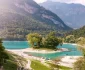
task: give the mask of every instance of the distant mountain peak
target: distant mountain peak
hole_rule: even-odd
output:
[[[85,11],[84,13],[85,9],[85,6],[81,4],[69,3],[71,4],[57,2],[47,2],[49,1],[42,3],[40,5],[53,12],[59,16],[67,25],[73,28],[79,28],[85,25],[85,18],[84,20],[85,16]]]

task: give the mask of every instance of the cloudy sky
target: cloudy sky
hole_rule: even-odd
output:
[[[71,3],[79,3],[85,5],[85,0],[51,0],[54,1],[60,2]],[[38,3],[41,3],[47,0],[34,0]]]

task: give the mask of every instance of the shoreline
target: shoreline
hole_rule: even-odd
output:
[[[76,43],[62,43],[65,44],[77,45]]]
[[[27,48],[23,49],[5,49],[12,52],[20,52],[18,53],[22,52],[35,53],[47,54],[52,53],[62,52],[69,51],[67,48],[61,48],[55,51],[56,50],[45,50],[41,49],[43,50],[39,49]],[[69,44],[76,45],[78,44],[70,43],[62,43],[65,44]]]
[[[79,58],[83,56],[64,56],[61,58],[61,62],[60,60],[59,65],[68,67],[73,68],[73,63],[77,61],[78,57]],[[28,66],[26,67],[30,67],[29,61],[30,62],[29,60],[31,59],[36,60],[40,60],[38,61],[45,62],[46,60],[46,59],[42,57],[31,56],[27,54],[26,55],[23,51],[19,51],[13,50],[15,51],[9,51],[11,52],[18,55],[23,57],[27,59],[28,61],[28,65],[27,63]],[[52,61],[50,58],[49,61]],[[28,60],[28,58],[29,58],[29,59]]]
[[[59,52],[70,51],[68,49],[64,48],[62,48],[58,50],[55,51],[53,50],[48,51],[50,50],[42,50],[30,48],[25,48],[27,49],[5,49],[12,52],[20,52],[18,53],[22,52],[35,53],[47,54],[51,53],[55,53]]]
[[[64,56],[59,63],[59,65],[60,65],[73,68],[73,65],[77,60],[79,58],[83,56]]]
[[[6,50],[18,55],[23,57],[27,59],[28,61],[28,62],[26,66],[28,68],[30,68],[30,63],[31,65],[30,59],[37,60],[41,61],[42,63],[46,61],[46,59],[42,57],[31,56],[27,54],[25,54],[25,52],[29,52],[38,53],[45,54],[54,53],[66,51],[70,51],[69,50],[65,48],[61,48],[64,49],[62,51],[60,50],[55,51],[43,50],[37,50],[39,49],[35,50],[31,48],[27,48],[25,49],[6,49]],[[59,65],[68,67],[73,68],[73,63],[77,61],[78,57],[79,58],[83,56],[71,56],[67,55],[62,57],[60,63],[59,61]],[[76,44],[71,44],[74,45],[78,45]],[[51,61],[53,60],[51,59],[50,59]],[[64,42],[64,44],[65,44],[65,43]],[[67,44],[68,44],[68,43],[67,42]],[[29,58],[29,59],[28,60],[28,58]]]

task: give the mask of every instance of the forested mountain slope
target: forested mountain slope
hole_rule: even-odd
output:
[[[82,27],[82,28],[74,30],[66,34],[69,35],[73,35],[77,38],[81,37],[85,37],[85,26]]]
[[[0,37],[7,40],[24,40],[27,34],[31,32],[48,33],[46,32],[53,31],[63,31],[61,30],[65,31],[73,29],[64,24],[64,22],[55,14],[48,10],[47,10],[44,8],[40,6],[35,2],[32,0],[0,0]]]

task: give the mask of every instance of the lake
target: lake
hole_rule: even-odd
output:
[[[7,49],[24,49],[30,47],[30,46],[27,41],[3,41],[3,46]]]
[[[81,56],[82,55],[81,51],[78,50],[76,45],[68,44],[63,44],[62,46],[58,46],[58,48],[66,48],[70,50],[68,51],[63,52],[51,53],[46,54],[36,53],[32,53],[28,52],[28,54],[39,57],[42,57],[48,59],[53,59],[57,57],[68,56]],[[31,47],[30,46],[27,41],[4,41],[3,43],[3,47],[4,45],[6,49],[23,49]]]

